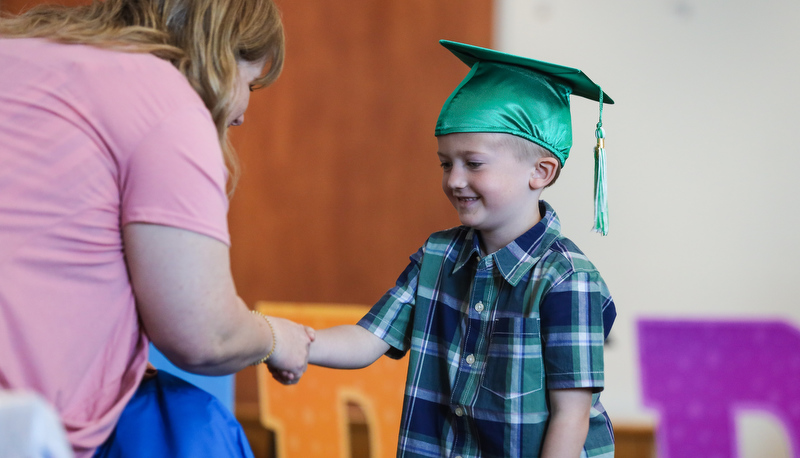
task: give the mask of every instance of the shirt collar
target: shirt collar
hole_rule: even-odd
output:
[[[540,222],[503,248],[492,254],[494,262],[502,276],[513,286],[517,285],[522,278],[541,258],[561,234],[561,226],[557,215],[552,207],[544,201],[539,201],[540,212],[543,216]],[[458,271],[472,259],[480,258],[479,240],[477,231],[470,228],[464,235],[464,242],[454,267],[454,272]]]

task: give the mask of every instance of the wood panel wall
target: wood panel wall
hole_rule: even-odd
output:
[[[241,295],[249,305],[258,300],[373,304],[390,287],[430,232],[459,224],[454,212],[440,189],[441,176],[433,131],[441,105],[466,73],[468,68],[437,43],[443,38],[490,46],[492,2],[488,0],[353,0],[347,2],[278,0],[286,26],[287,54],[284,72],[273,86],[254,94],[243,125],[231,132],[245,170],[230,209],[233,272]],[[237,401],[244,403],[255,401],[254,372],[246,369],[237,376]]]

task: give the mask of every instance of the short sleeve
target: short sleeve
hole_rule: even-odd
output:
[[[410,262],[398,278],[395,286],[386,293],[359,322],[358,324],[382,339],[391,346],[387,356],[397,359],[401,358],[410,348],[413,320],[413,312],[419,277],[421,260],[423,255],[423,248],[410,257]]]
[[[201,108],[191,106],[171,113],[146,135],[120,166],[121,194],[121,225],[140,222],[170,226],[193,231],[215,238],[229,246],[230,241],[227,223],[228,199],[226,193],[226,170],[215,127],[207,111]]]
[[[540,305],[541,328],[546,379],[548,389],[591,388],[596,392],[602,391],[604,384],[604,371],[603,350],[606,327],[610,328],[615,315],[613,301],[602,278],[596,271],[574,271],[553,286]]]

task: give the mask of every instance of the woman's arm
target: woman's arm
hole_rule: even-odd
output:
[[[590,389],[577,388],[575,389],[563,389],[549,390],[548,394],[550,401],[551,413],[542,449],[542,458],[578,458],[581,454],[588,434],[590,413],[592,401],[592,393]]]
[[[161,225],[133,223],[122,228],[126,258],[138,310],[146,332],[155,346],[177,366],[190,372],[209,375],[221,375],[235,372],[264,357],[272,350],[273,331],[263,318],[251,313],[236,293],[230,269],[229,249],[225,244],[213,238],[187,230]],[[314,332],[287,320],[270,317],[275,333],[276,349],[267,363],[299,377],[305,371],[309,346]]]

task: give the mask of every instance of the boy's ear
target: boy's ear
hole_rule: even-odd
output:
[[[530,181],[529,181],[531,189],[542,189],[548,185],[555,177],[558,166],[558,159],[551,157],[544,157],[536,160],[534,167],[532,171]]]

